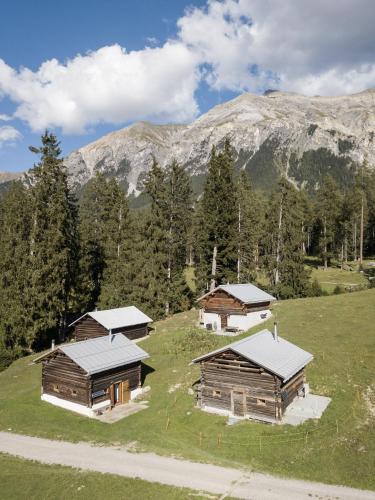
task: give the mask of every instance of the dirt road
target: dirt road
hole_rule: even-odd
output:
[[[341,500],[354,499],[358,500],[367,499],[375,500],[375,493],[368,491],[358,490],[340,486],[335,486],[298,480],[284,479],[265,474],[249,472],[228,468],[165,457],[150,453],[132,453],[123,448],[94,446],[86,443],[73,443],[43,439],[5,432],[0,432],[0,451],[28,459],[32,459],[47,464],[58,464],[86,470],[119,475],[180,487],[186,487],[206,492],[218,494],[223,498],[227,495],[245,499],[258,500],[272,500],[281,499],[296,500],[316,498]]]

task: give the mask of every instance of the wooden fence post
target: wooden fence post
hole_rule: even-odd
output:
[[[336,431],[337,435],[339,432],[339,428],[337,418],[336,420]]]
[[[202,432],[199,432],[199,445],[202,446]]]

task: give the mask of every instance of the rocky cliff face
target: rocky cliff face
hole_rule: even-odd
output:
[[[82,186],[98,171],[117,178],[127,191],[136,195],[142,191],[142,182],[151,165],[153,155],[161,165],[166,165],[174,158],[185,167],[196,180],[195,185],[205,172],[211,148],[215,144],[219,149],[227,136],[233,146],[237,169],[246,169],[256,185],[268,190],[273,187],[280,173],[284,173],[299,186],[304,185],[313,191],[325,175],[330,172],[340,183],[346,183],[356,167],[366,159],[370,168],[375,167],[375,88],[355,95],[335,97],[308,97],[291,93],[269,92],[264,97],[247,93],[215,107],[189,125],[157,125],[141,122],[119,131],[110,134],[74,152],[66,158],[65,162],[71,174],[72,182],[78,187]]]

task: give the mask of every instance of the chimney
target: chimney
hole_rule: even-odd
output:
[[[51,342],[51,351],[53,351],[55,347],[55,339],[52,339]]]
[[[109,332],[109,336],[108,334],[109,339],[109,343],[111,344],[113,336],[112,334],[112,330],[110,328]]]
[[[278,342],[278,326],[277,322],[274,322],[274,326],[273,335],[275,341]]]

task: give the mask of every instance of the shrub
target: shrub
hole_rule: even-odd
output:
[[[5,349],[4,347],[0,346],[0,371],[4,370],[13,362],[14,358],[13,353],[10,351]]]
[[[213,335],[202,329],[190,329],[182,337],[176,338],[173,341],[169,346],[168,352],[176,355],[183,354],[187,354],[192,357],[213,350],[219,346],[219,339]]]
[[[345,289],[341,286],[340,285],[336,285],[333,291],[333,294],[337,295],[340,294],[345,293]]]
[[[309,288],[308,292],[308,296],[313,297],[317,297],[325,295],[327,295],[327,292],[324,291],[319,283],[317,279],[314,279]]]

